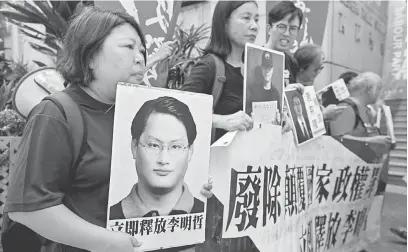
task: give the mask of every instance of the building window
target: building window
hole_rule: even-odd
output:
[[[361,25],[356,23],[355,26],[355,40],[356,42],[360,42],[361,40]]]
[[[374,42],[372,38],[372,34],[370,31],[369,36],[369,42],[368,40],[369,44],[370,51],[373,51],[374,47]]]
[[[343,14],[339,12],[338,15],[339,13],[338,18],[338,32],[342,34],[345,34],[345,28],[343,22],[344,18]]]

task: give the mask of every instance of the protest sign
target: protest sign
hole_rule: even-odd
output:
[[[295,252],[314,251],[356,251],[365,247],[368,242],[372,242],[379,238],[379,226],[383,196],[377,195],[377,187],[383,163],[381,159],[362,157],[352,152],[350,146],[345,147],[343,142],[328,136],[323,136],[306,145],[296,146],[290,133],[281,135],[279,126],[266,125],[247,132],[238,132],[233,141],[226,147],[219,146],[211,148],[210,172],[214,182],[213,193],[223,206],[223,217],[217,222],[222,224],[222,238],[227,239],[249,236],[259,251],[291,251]]]
[[[268,49],[258,46],[250,44],[246,44],[245,50],[244,85],[244,112],[253,117],[255,125],[269,123],[277,125],[281,125],[281,118],[283,99],[284,75],[283,76],[284,66],[284,53]]]
[[[296,143],[300,145],[305,143],[322,135],[326,132],[324,125],[323,117],[317,97],[313,87],[305,87],[303,95],[295,89],[291,89],[285,90],[285,96],[289,109],[289,113],[293,123],[293,132],[295,136]]]
[[[307,113],[309,120],[313,137],[317,137],[322,135],[326,132],[323,118],[323,114],[320,108],[320,104],[317,97],[315,90],[313,86],[308,86],[304,88],[304,90],[303,95]]]
[[[183,92],[165,89],[152,88],[124,83],[119,83],[117,90],[113,137],[108,219],[107,228],[111,230],[125,232],[138,238],[143,244],[140,251],[181,246],[204,242],[206,199],[199,192],[208,180],[212,110],[212,97],[207,95]]]
[[[317,95],[321,102],[320,103],[325,107],[326,107],[331,104],[337,105],[340,101],[347,99],[350,95],[350,94],[346,85],[343,79],[342,78],[337,80],[330,84],[330,85],[326,86],[317,92]]]

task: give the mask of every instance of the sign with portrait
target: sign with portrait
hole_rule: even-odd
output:
[[[206,217],[206,198],[199,192],[208,180],[212,115],[212,96],[171,90],[154,88],[124,83],[118,83],[117,92],[114,125],[109,198],[109,206],[107,229],[125,232],[135,237],[143,243],[141,251],[189,245],[204,242]]]
[[[359,251],[367,244],[379,238],[380,234],[379,224],[381,219],[381,208],[384,198],[376,192],[383,163],[364,160],[344,146],[341,142],[325,135],[305,145],[296,146],[290,133],[281,135],[280,127],[272,124],[246,132],[238,132],[233,141],[227,146],[211,147],[211,174],[214,181],[213,193],[223,205],[223,219],[219,221],[222,225],[222,238],[227,239],[249,236],[260,252],[279,251],[308,252],[313,251],[323,252],[328,251]]]
[[[312,140],[326,133],[323,117],[317,97],[313,86],[309,86],[304,88],[303,95],[295,89],[291,89],[285,90],[285,95],[286,101],[288,105],[290,117],[291,117],[293,125],[292,129],[295,136],[296,142],[298,145],[303,144]]]
[[[281,119],[283,99],[284,75],[284,53],[268,49],[251,44],[246,44],[245,51],[244,90],[244,112],[253,117],[256,128],[262,124],[268,124],[281,125]]]

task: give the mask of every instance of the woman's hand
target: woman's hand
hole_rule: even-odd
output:
[[[293,123],[291,119],[287,113],[283,113],[283,122],[285,122],[284,126],[282,128],[282,134],[286,133],[292,130],[293,126]]]
[[[172,48],[172,47],[175,42],[173,41],[167,41],[166,43],[165,41],[155,54],[147,59],[145,71],[149,70],[152,67],[157,63],[167,58],[171,55],[173,49]]]
[[[157,61],[160,61],[165,59],[171,55],[173,49],[172,47],[175,42],[173,41],[166,41],[168,42],[164,42],[159,49],[155,54],[154,56],[156,57]]]
[[[140,247],[142,244],[134,237],[128,234],[122,232],[112,231],[108,231],[109,233],[108,235],[109,239],[104,240],[106,241],[101,242],[101,247],[94,250],[91,251],[93,252],[134,252],[134,248]]]
[[[391,137],[387,135],[382,135],[378,136],[368,137],[367,140],[368,143],[378,144],[383,146],[386,147],[390,147],[391,145]]]
[[[299,83],[294,83],[292,84],[288,84],[285,88],[285,90],[295,89],[301,93],[302,94],[303,94],[305,86],[304,88],[304,85],[303,85]]]
[[[220,128],[229,131],[229,132],[239,130],[241,131],[250,130],[253,128],[253,119],[243,111],[239,111],[235,113],[230,115],[214,115],[213,120],[213,126],[216,128]]]
[[[208,181],[205,185],[204,183],[202,190],[201,188],[201,193],[204,197],[209,198],[211,198],[213,195],[212,191],[211,191],[213,187],[212,184],[213,183],[211,178],[210,177]]]

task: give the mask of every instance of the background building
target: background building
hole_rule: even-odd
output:
[[[353,71],[357,72],[372,71],[384,77],[384,85],[390,84],[389,72],[392,71],[392,63],[398,61],[399,69],[405,68],[405,77],[400,80],[398,95],[389,96],[385,97],[386,101],[392,108],[395,131],[397,139],[397,149],[391,152],[390,167],[390,173],[397,175],[406,174],[407,166],[407,142],[406,63],[406,22],[402,24],[400,20],[406,20],[406,1],[305,1],[293,0],[304,11],[305,19],[297,40],[292,49],[293,53],[301,45],[305,43],[314,43],[322,46],[325,56],[324,68],[315,81],[316,91],[336,80],[340,74],[346,71]],[[183,27],[190,28],[193,23],[196,27],[202,24],[211,25],[211,20],[216,1],[184,1],[177,22]],[[258,1],[258,7],[260,16],[259,25],[259,32],[255,44],[264,45],[268,38],[266,31],[269,11],[278,1]],[[398,51],[399,58],[395,59],[392,49],[396,41],[391,34],[396,26],[405,27],[401,33],[398,27],[396,36],[403,33],[401,38],[405,43],[402,50]],[[204,47],[207,41],[201,41],[200,46]],[[398,90],[394,84],[392,90]]]

